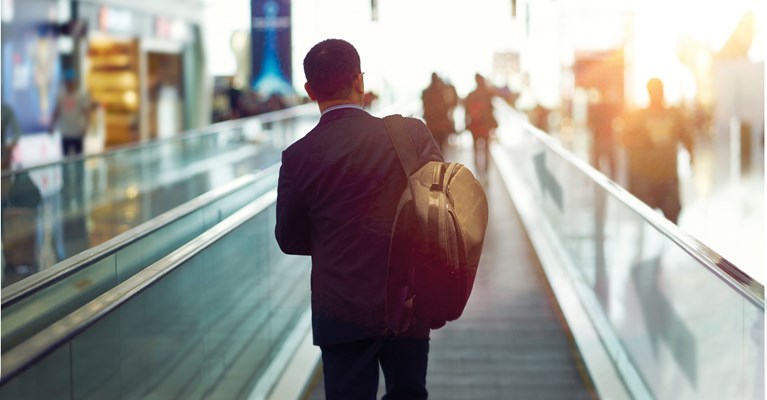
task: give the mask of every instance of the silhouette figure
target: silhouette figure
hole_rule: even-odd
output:
[[[5,103],[2,103],[2,114],[0,117],[0,123],[2,126],[2,171],[11,168],[13,153],[19,141],[21,134],[21,130],[14,111],[11,106]]]
[[[588,121],[592,134],[592,142],[591,157],[592,165],[603,172],[614,181],[617,175],[617,165],[615,135],[613,128],[622,112],[622,102],[613,91],[609,91],[606,95],[599,99],[599,101],[589,106],[588,115]]]
[[[65,89],[59,96],[51,125],[51,130],[58,126],[62,135],[62,155],[72,154],[79,155],[83,153],[83,141],[89,125],[91,112],[94,107],[86,93],[79,92],[76,83],[73,71],[66,71],[65,76],[66,80]]]
[[[443,153],[445,152],[449,135],[455,131],[455,128],[449,112],[455,107],[456,100],[450,100],[452,94],[447,86],[436,73],[432,73],[430,85],[422,92],[423,114],[426,125],[431,132]]]
[[[683,144],[689,152],[692,162],[693,156],[693,143],[688,124],[680,110],[665,106],[663,83],[658,79],[652,79],[646,84],[650,99],[650,105],[628,117],[623,139],[628,158],[628,170],[629,190],[638,198],[653,208],[659,208],[667,219],[676,223],[681,209],[677,168],[677,156],[679,143]]]
[[[9,191],[3,194],[2,201],[2,247],[5,264],[3,274],[3,286],[11,284],[37,272],[39,268],[38,257],[37,228],[42,200],[41,192],[31,178],[28,172],[23,172],[3,178],[4,190],[7,182]]]
[[[474,160],[477,172],[481,180],[487,183],[487,175],[489,167],[490,156],[489,151],[489,140],[491,139],[493,131],[498,125],[493,113],[492,99],[495,94],[488,86],[483,76],[479,74],[475,74],[475,81],[477,86],[466,98],[464,102],[466,127],[472,133],[474,145]]]

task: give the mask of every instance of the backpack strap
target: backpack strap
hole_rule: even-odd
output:
[[[415,145],[407,129],[405,118],[398,114],[394,114],[383,118],[386,127],[406,176],[409,176],[419,169],[421,166],[419,162]]]

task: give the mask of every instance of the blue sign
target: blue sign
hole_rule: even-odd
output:
[[[291,10],[290,0],[251,0],[252,20],[252,89],[265,98],[275,94],[281,96],[291,96],[295,93],[292,85]]]
[[[57,46],[58,32],[57,25],[49,18],[49,11],[57,5],[54,1],[42,0],[27,0],[15,2],[14,17],[12,21],[3,23],[2,42],[2,101],[13,109],[23,133],[46,132],[50,126],[52,116],[60,87],[61,75],[61,64]]]

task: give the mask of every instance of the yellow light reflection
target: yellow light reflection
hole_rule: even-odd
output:
[[[136,92],[134,91],[128,91],[124,93],[123,98],[125,104],[130,108],[135,108],[138,102],[138,96]]]
[[[757,21],[761,20],[763,12],[761,3],[753,0],[735,0],[725,3],[712,0],[678,0],[670,2],[658,0],[649,0],[636,3],[636,17],[634,23],[634,73],[631,82],[632,101],[637,104],[647,104],[647,95],[644,86],[651,77],[658,77],[664,81],[667,100],[673,104],[695,96],[705,103],[711,94],[704,77],[711,76],[711,61],[722,48],[735,30],[742,17],[749,11],[755,12]],[[763,29],[757,29],[757,36],[763,36]],[[764,42],[758,38],[755,38],[755,43]]]
[[[130,186],[126,188],[126,196],[127,198],[132,200],[137,198],[139,193],[138,187],[134,186]]]

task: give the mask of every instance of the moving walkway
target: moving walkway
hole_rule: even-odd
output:
[[[684,233],[563,148],[557,141],[527,124],[503,104],[496,104],[500,125],[493,153],[496,177],[491,182],[491,231],[473,296],[462,319],[433,333],[429,383],[431,394],[439,398],[502,398],[510,394],[570,393],[571,398],[705,398],[762,398],[764,393],[763,286]],[[315,393],[319,360],[309,338],[308,259],[282,255],[273,239],[275,192],[271,190],[114,287],[3,354],[0,398],[42,398],[67,392],[69,398],[290,398]]]

